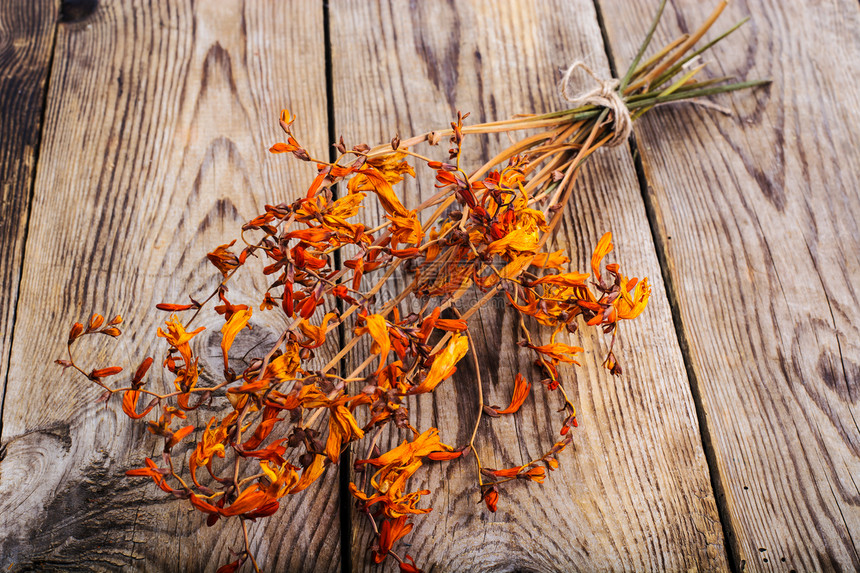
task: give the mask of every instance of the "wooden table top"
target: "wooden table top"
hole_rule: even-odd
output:
[[[657,0],[374,0],[112,0],[12,0],[0,4],[0,253],[0,570],[70,570],[213,571],[242,546],[240,528],[206,527],[200,514],[123,475],[155,447],[141,427],[122,416],[118,403],[96,404],[100,392],[57,368],[68,326],[92,313],[121,314],[140,337],[93,350],[139,360],[162,317],[151,308],[196,287],[210,249],[228,240],[266,204],[291,199],[308,185],[314,167],[267,153],[280,136],[277,115],[284,106],[299,116],[296,128],[308,148],[324,151],[334,135],[370,144],[446,126],[460,109],[479,122],[559,109],[559,69],[580,58],[606,77],[630,62],[656,8]],[[408,550],[429,571],[544,571],[641,570],[823,571],[860,569],[860,430],[857,421],[860,393],[860,4],[855,0],[807,1],[747,0],[730,4],[717,29],[750,15],[751,21],[707,58],[709,75],[773,79],[771,87],[713,98],[731,114],[685,104],[658,108],[636,125],[630,145],[598,152],[582,174],[555,242],[582,269],[603,232],[613,231],[619,262],[654,281],[651,303],[641,318],[624,325],[616,352],[626,365],[623,376],[612,378],[593,358],[570,374],[579,423],[573,442],[546,483],[506,489],[495,515],[476,505],[473,467],[466,461],[433,466],[424,480],[443,485],[424,501],[434,512],[416,519]],[[340,511],[338,468],[331,468],[322,481],[250,528],[251,545],[266,571],[395,571],[393,564],[375,568],[368,556],[372,534],[359,517]],[[481,312],[475,326],[486,400],[505,404],[517,371],[531,367],[518,348],[514,315],[492,305]],[[478,439],[494,467],[509,467],[545,450],[557,432],[542,422],[557,406],[539,394],[516,415],[481,427]],[[423,426],[436,425],[455,442],[468,441],[477,395],[466,365],[450,384],[412,410]],[[654,39],[659,46],[704,21],[716,2],[672,0]],[[595,357],[605,350],[606,340],[585,333],[570,338]],[[432,179],[412,184],[407,208],[433,192]],[[485,156],[504,142],[492,137],[481,144]],[[191,421],[204,426],[208,410]]]

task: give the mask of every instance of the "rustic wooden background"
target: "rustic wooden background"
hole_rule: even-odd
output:
[[[131,335],[117,346],[92,347],[93,353],[140,359],[161,316],[147,309],[197,287],[207,252],[270,202],[294,197],[308,180],[311,169],[265,151],[278,138],[277,111],[286,106],[300,117],[297,130],[310,148],[324,150],[334,133],[373,143],[446,125],[457,110],[470,111],[476,121],[558,109],[558,70],[579,57],[607,76],[632,58],[657,0],[216,0],[5,0],[0,6],[0,412],[0,568],[4,571],[103,570],[212,571],[242,544],[231,527],[206,528],[197,513],[122,475],[154,447],[138,424],[94,403],[99,392],[53,366],[69,325],[95,311],[125,315]],[[855,0],[737,0],[720,21],[726,27],[748,15],[752,21],[708,58],[711,75],[774,79],[771,88],[716,98],[731,116],[684,104],[657,109],[637,125],[630,146],[600,153],[585,170],[556,241],[583,268],[599,235],[611,229],[622,264],[652,277],[654,294],[648,312],[624,329],[619,350],[627,373],[614,379],[594,365],[578,369],[573,389],[581,423],[558,471],[542,486],[507,488],[495,515],[475,505],[471,462],[436,465],[425,479],[445,484],[428,500],[435,512],[417,521],[410,551],[428,571],[565,571],[620,570],[843,571],[860,569],[856,539],[860,534],[860,303],[860,4]],[[331,470],[323,481],[250,530],[253,548],[268,571],[370,571],[367,529],[341,509],[338,474]],[[554,408],[538,394],[517,416],[485,425],[478,437],[491,465],[508,466],[530,458],[553,441],[553,430],[538,422]],[[515,330],[510,313],[488,307],[476,328],[487,399],[502,404],[512,389],[513,373],[529,366],[513,348]],[[453,383],[413,411],[425,426],[433,421],[461,442],[474,420],[472,384]],[[696,27],[713,8],[711,1],[675,0],[668,6],[655,46]],[[413,206],[432,190],[432,182],[418,181],[405,201]],[[597,353],[606,342],[587,335],[576,342]],[[465,362],[456,380],[468,383],[470,368]],[[487,155],[501,142],[490,139],[481,149]]]

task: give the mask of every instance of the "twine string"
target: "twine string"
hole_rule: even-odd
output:
[[[617,89],[620,83],[618,79],[601,79],[584,61],[578,60],[573,63],[565,72],[559,85],[561,97],[570,103],[575,108],[591,105],[609,109],[614,119],[613,136],[607,143],[607,147],[614,147],[625,143],[632,130],[632,121],[630,112]],[[596,84],[592,89],[571,95],[571,84],[572,76],[580,68],[595,80]]]

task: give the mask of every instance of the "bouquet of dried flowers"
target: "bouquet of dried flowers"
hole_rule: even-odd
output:
[[[293,133],[294,116],[284,110],[279,120],[287,139],[269,150],[316,164],[317,174],[300,198],[267,207],[242,227],[239,248],[234,241],[217,247],[207,256],[222,278],[207,299],[157,305],[169,315],[157,334],[169,347],[159,364],[174,378],[171,392],[147,389],[147,374],[155,359],[146,357],[126,384],[109,385],[107,380],[122,373],[119,366],[83,370],[73,355],[75,342],[88,335],[120,336],[120,316],[106,322],[99,314],[73,326],[68,338],[68,357],[57,362],[104,388],[103,401],[120,394],[124,413],[133,420],[159,414],[147,423],[149,432],[164,439],[162,458],[126,473],[152,479],[159,488],[208,515],[208,525],[235,517],[244,531],[245,545],[219,572],[235,571],[247,561],[259,570],[247,541],[246,522],[274,514],[282,497],[306,490],[354,443],[362,440],[349,489],[376,535],[371,554],[376,564],[393,557],[403,572],[419,571],[412,558],[393,548],[412,528],[411,518],[431,511],[420,502],[429,491],[410,488],[410,479],[423,465],[470,456],[476,465],[475,493],[494,512],[503,489],[515,481],[544,482],[546,471],[555,469],[577,423],[575,405],[565,391],[563,365],[576,364],[582,349],[557,341],[559,333],[585,327],[600,329],[611,338],[602,364],[616,375],[623,371],[612,349],[620,321],[636,318],[648,304],[649,280],[626,276],[617,263],[603,264],[613,247],[609,232],[596,245],[588,272],[570,271],[563,250],[546,250],[584,161],[599,148],[625,143],[633,121],[661,103],[686,100],[756,86],[765,82],[725,83],[726,78],[698,80],[697,56],[735,30],[736,26],[698,50],[694,48],[726,5],[723,1],[696,33],[682,36],[643,62],[643,56],[662,13],[664,1],[631,66],[620,80],[603,81],[596,77],[595,89],[573,97],[568,93],[569,78],[580,69],[595,75],[579,61],[566,72],[561,91],[572,107],[559,112],[467,126],[461,113],[448,129],[376,146],[335,144],[334,160],[316,159]],[[502,408],[475,403],[478,419],[467,444],[446,445],[437,428],[415,428],[408,412],[413,396],[429,393],[450,378],[469,351],[477,363],[468,323],[481,306],[498,296],[519,314],[520,345],[533,353],[536,370],[517,375],[509,406]],[[542,455],[522,465],[499,469],[484,467],[474,441],[481,418],[514,415],[536,386],[559,397],[559,440]],[[223,317],[221,382],[206,386],[200,384],[201,365],[191,343],[204,327],[193,328],[194,320],[214,300],[213,311]],[[286,325],[278,338],[237,372],[230,365],[230,346],[249,327],[254,312],[278,313]],[[476,134],[528,132],[471,174],[461,167],[468,140]],[[260,271],[269,285],[256,308],[228,300],[228,282],[253,259],[263,259]],[[417,165],[434,173],[438,193],[410,211],[395,191]],[[183,423],[187,412],[218,399],[226,407],[201,430]],[[370,228],[359,221],[360,208],[372,197],[387,214],[385,223]],[[376,296],[396,271],[409,277],[407,285],[385,302]],[[334,338],[340,350],[323,366],[310,366],[316,352]],[[415,150],[421,145],[436,146],[445,137],[451,145],[442,159],[432,159]],[[384,427],[403,435],[402,444],[380,452],[379,437]],[[171,455],[178,443],[194,439],[188,461]],[[350,373],[340,367],[361,349],[367,354]],[[550,330],[549,342],[541,344],[533,330],[538,323]],[[473,305],[456,304],[469,292],[479,294]]]

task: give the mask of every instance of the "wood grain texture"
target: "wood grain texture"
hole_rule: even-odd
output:
[[[771,88],[718,98],[735,112],[732,118],[688,106],[677,106],[658,112],[635,129],[660,239],[676,294],[691,363],[701,396],[728,515],[736,568],[760,571],[827,571],[860,569],[857,542],[860,537],[860,431],[857,424],[860,390],[860,308],[856,284],[860,275],[860,155],[856,152],[860,143],[860,5],[852,0],[815,3],[761,0],[732,3],[722,20],[725,28],[748,14],[752,22],[709,57],[710,75],[774,79]],[[652,7],[619,0],[601,0],[610,42],[620,63],[630,58]],[[698,26],[714,6],[690,0],[672,2],[656,39],[661,43]]]
[[[151,341],[163,314],[152,309],[157,302],[184,300],[184,292],[201,293],[217,284],[205,253],[237,235],[242,222],[262,211],[263,205],[294,197],[296,184],[313,173],[266,151],[279,138],[278,111],[287,105],[303,119],[302,139],[315,148],[325,147],[327,126],[322,2],[233,0],[213,2],[126,0],[100,3],[93,14],[79,22],[60,25],[50,83],[44,140],[36,181],[30,236],[27,246],[1,438],[7,454],[0,465],[0,566],[5,571],[85,570],[210,571],[231,560],[229,551],[242,549],[239,523],[207,529],[200,515],[182,502],[171,502],[146,480],[126,479],[123,473],[159,449],[141,424],[126,419],[115,401],[106,408],[96,404],[97,389],[50,363],[62,354],[66,329],[92,312],[124,314],[129,332],[116,343],[89,346],[84,363],[118,364],[132,370],[147,353],[159,360],[165,348]],[[276,571],[340,570],[336,472],[331,472],[299,498],[287,500],[277,517],[251,525],[251,545],[263,567]],[[211,329],[197,338],[205,370],[218,374],[217,321],[202,322]],[[245,345],[272,335],[279,324],[260,312]],[[248,300],[264,285],[238,281],[230,287],[233,303]],[[200,429],[214,412],[205,409],[189,419]],[[154,386],[167,389],[169,380],[155,376]]]
[[[7,376],[19,282],[35,167],[36,154],[40,133],[42,109],[59,7],[57,0],[19,0],[0,4],[0,107],[3,111],[0,117],[0,254],[0,366],[0,414],[2,410],[4,390]]]
[[[474,459],[433,465],[410,488],[432,487],[437,491],[421,504],[435,508],[430,515],[417,517],[405,549],[430,571],[725,570],[724,542],[701,443],[695,409],[675,333],[639,188],[627,148],[601,153],[584,172],[555,243],[569,251],[575,268],[587,268],[593,246],[606,230],[613,231],[617,246],[615,257],[629,273],[650,275],[655,285],[650,309],[634,323],[624,325],[618,351],[629,373],[613,379],[599,366],[607,342],[589,334],[572,339],[586,348],[586,367],[564,371],[579,411],[580,427],[574,431],[574,445],[561,455],[561,468],[542,485],[517,483],[503,489],[498,512],[490,515],[478,502]],[[593,4],[587,1],[403,2],[399,1],[353,2],[345,0],[331,3],[332,50],[336,131],[345,134],[348,143],[388,141],[397,131],[404,136],[446,126],[459,110],[472,112],[471,121],[502,119],[518,112],[542,112],[560,108],[556,85],[559,68],[580,57],[601,73],[609,73]],[[520,464],[546,451],[558,437],[558,397],[537,389],[518,415],[483,423],[477,443],[486,466],[500,468]],[[492,303],[472,323],[488,404],[508,404],[517,370],[534,377],[529,358],[514,345],[521,338],[513,314]],[[471,357],[465,358],[454,379],[411,406],[411,421],[421,429],[437,424],[446,443],[465,444],[475,420],[477,399]],[[368,548],[374,539],[360,516],[354,523],[352,556],[355,571],[374,571]],[[404,204],[410,209],[434,192],[432,176],[408,185]],[[466,137],[473,167],[504,142]],[[442,155],[444,146],[419,152]],[[406,436],[389,436],[391,445]],[[396,570],[392,559],[384,571]]]

